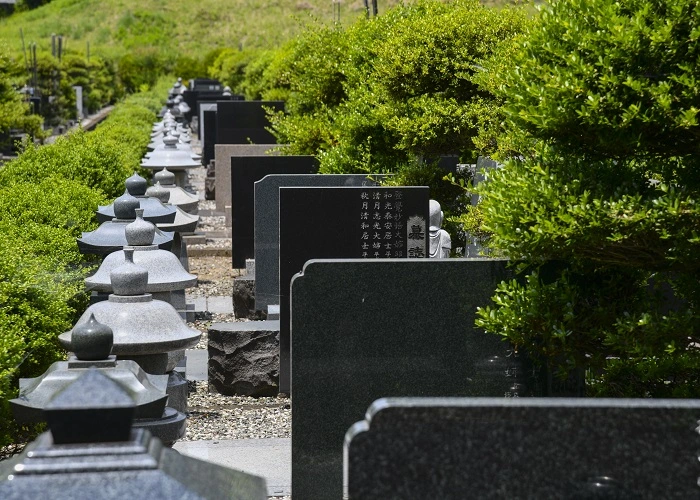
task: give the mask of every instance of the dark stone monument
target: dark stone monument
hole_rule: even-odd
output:
[[[279,277],[280,295],[280,392],[290,393],[292,388],[290,378],[290,307],[289,294],[291,278],[299,272],[308,260],[319,258],[423,258],[427,256],[429,187],[283,187],[279,189],[280,205],[280,241],[279,245],[280,263]],[[345,283],[339,281],[334,284],[339,290],[345,288]]]
[[[217,101],[216,144],[275,144],[277,139],[267,130],[270,126],[266,108],[276,111],[284,111],[284,101]]]
[[[259,311],[267,311],[268,306],[280,303],[279,274],[279,187],[285,187],[358,186],[375,185],[383,176],[369,176],[362,174],[339,175],[331,174],[319,175],[307,174],[281,174],[277,175],[268,175],[255,183],[254,192],[254,243],[256,268],[255,287],[255,308]]]
[[[696,429],[700,414],[700,400],[522,398],[506,400],[493,398],[390,398],[375,401],[367,411],[366,420],[354,424],[346,434],[344,454],[344,499],[422,499],[428,498],[587,499],[678,499],[697,498],[700,494],[698,483],[698,454],[700,438]]]
[[[95,369],[90,369],[54,397],[45,410],[50,431],[42,434],[19,455],[0,463],[0,499],[15,500],[44,497],[58,500],[91,499],[120,500],[126,498],[147,498],[155,500],[186,499],[266,499],[265,479],[184,456],[166,447],[146,430],[132,428],[134,402],[129,392]]]
[[[506,268],[507,261],[480,259],[418,259],[362,260],[309,261],[291,283],[291,320],[293,396],[292,453],[294,494],[300,498],[335,499],[342,497],[342,446],[345,433],[377,398],[397,396],[492,396],[499,397],[539,395],[523,357],[497,336],[485,333],[474,326],[476,307],[488,305],[498,283],[512,277]]]
[[[214,159],[216,139],[217,135],[216,129],[217,125],[217,103],[202,103],[199,108],[200,112],[199,128],[202,153],[201,165],[208,165],[211,160]]]
[[[254,259],[254,184],[265,176],[271,174],[311,174],[316,172],[318,168],[318,161],[313,156],[254,156],[236,157],[231,159],[231,192],[232,214],[232,252],[233,268],[244,268],[246,259]]]

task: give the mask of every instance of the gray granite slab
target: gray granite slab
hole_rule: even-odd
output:
[[[299,498],[337,499],[342,497],[342,448],[345,433],[377,398],[395,396],[479,396],[538,395],[526,364],[497,336],[487,334],[473,327],[476,307],[488,305],[497,284],[510,276],[503,260],[453,259],[391,259],[355,260],[313,260],[304,265],[304,273],[294,277],[291,284],[291,368],[293,391],[292,450],[294,495]]]
[[[698,457],[700,438],[696,429],[700,413],[700,400],[520,398],[516,399],[478,398],[389,398],[375,401],[367,412],[366,419],[353,425],[346,434],[344,466],[344,498],[365,500],[382,499],[422,500],[427,498],[588,499],[686,499],[700,496]]]
[[[280,303],[279,282],[279,187],[308,186],[355,186],[376,185],[376,180],[384,176],[375,176],[371,178],[363,174],[338,175],[334,174],[277,174],[266,176],[255,183],[254,192],[254,237],[256,270],[255,299],[256,311],[267,311],[267,306]]]

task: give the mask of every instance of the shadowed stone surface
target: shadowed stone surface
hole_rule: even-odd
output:
[[[267,306],[280,303],[279,278],[279,188],[297,186],[355,186],[376,185],[376,181],[386,176],[381,175],[373,176],[371,180],[365,174],[338,175],[331,174],[275,174],[266,176],[254,184],[254,245],[255,259],[259,270],[256,274],[255,307],[258,311],[267,311]]]
[[[209,383],[217,392],[227,395],[266,396],[275,396],[278,392],[279,364],[279,321],[252,321],[250,322],[222,323],[214,324],[208,329],[209,373]]]
[[[345,433],[377,398],[395,396],[525,396],[538,394],[526,366],[501,338],[474,328],[475,308],[489,304],[497,283],[511,277],[506,268],[506,261],[466,259],[396,259],[356,260],[312,260],[305,265],[303,274],[295,276],[291,284],[291,368],[293,388],[292,428],[294,493],[298,498],[337,499],[342,497],[342,447]]]
[[[366,420],[354,424],[347,433],[345,444],[345,498],[366,500],[381,499],[423,500],[428,498],[589,499],[693,499],[699,495],[697,460],[700,438],[695,428],[700,417],[700,401],[694,400],[524,398],[520,399],[472,398],[389,398],[375,401],[367,412]]]
[[[252,320],[263,320],[267,317],[265,311],[256,310],[256,287],[257,281],[255,275],[246,275],[233,278],[233,292],[232,297],[234,314],[237,319],[245,318]]]

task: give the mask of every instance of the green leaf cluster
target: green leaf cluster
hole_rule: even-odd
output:
[[[556,367],[564,375],[576,367],[589,370],[591,394],[646,397],[698,397],[700,304],[700,178],[696,150],[698,93],[695,78],[698,54],[697,27],[700,17],[696,2],[660,0],[561,0],[546,7],[525,35],[504,46],[485,65],[478,82],[505,100],[496,136],[505,167],[491,173],[479,190],[484,229],[490,232],[489,246],[520,264],[520,279],[500,285],[491,307],[481,309],[477,323],[488,331],[499,334]]]
[[[485,8],[475,0],[458,0],[446,3],[433,0],[423,0],[397,7],[374,19],[361,21],[344,30],[340,25],[309,29],[270,59],[266,67],[268,88],[258,95],[287,94],[287,113],[274,116],[273,128],[280,142],[291,144],[291,153],[318,154],[323,172],[350,172],[368,169],[374,172],[394,172],[418,158],[434,158],[442,154],[462,154],[466,156],[486,142],[480,135],[500,104],[494,95],[480,88],[474,81],[483,61],[498,45],[522,32],[527,22],[524,12],[513,7],[499,10]]]

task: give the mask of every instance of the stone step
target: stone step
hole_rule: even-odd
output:
[[[238,470],[265,478],[269,496],[274,497],[291,495],[291,439],[285,438],[264,438],[257,439],[222,440],[210,441],[178,441],[172,448],[184,455]]]

